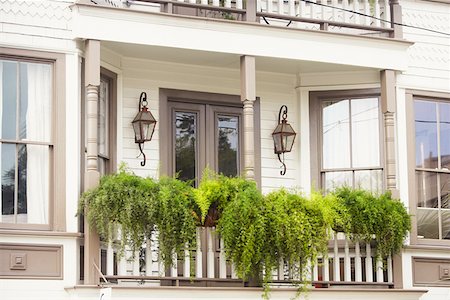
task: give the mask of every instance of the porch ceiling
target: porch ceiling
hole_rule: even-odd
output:
[[[121,43],[117,42],[103,41],[101,46],[116,53],[121,56],[125,57],[174,63],[211,67],[235,69],[239,69],[239,55],[235,54],[204,51],[185,49],[166,47]],[[291,74],[326,72],[340,72],[369,70],[370,68],[338,64],[327,63],[268,57],[256,57],[256,64],[257,71]]]

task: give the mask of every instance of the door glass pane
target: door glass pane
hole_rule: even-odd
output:
[[[441,214],[442,220],[442,238],[445,239],[450,239],[450,210],[442,210],[442,216]]]
[[[416,166],[424,168],[437,168],[438,164],[437,157],[438,157],[437,134],[437,128],[436,103],[425,101],[418,101],[416,100],[414,104],[415,116],[415,128],[416,150]]]
[[[450,103],[439,103],[439,116],[440,144],[441,167],[449,169],[450,167]]]
[[[423,209],[417,208],[417,218],[418,236],[423,238],[432,239],[439,239],[439,231],[438,210],[432,209]]]
[[[437,182],[437,174],[430,172],[424,172],[416,171],[416,183],[417,191],[418,207],[437,208],[438,206]]]
[[[349,101],[347,100],[336,102],[325,102],[323,109],[322,131],[323,141],[323,168],[326,169],[350,167],[350,157],[349,114]]]
[[[352,186],[352,173],[351,171],[348,171],[344,172],[328,172],[324,173],[324,177],[325,189],[327,191],[335,189],[336,187],[343,186]]]
[[[10,223],[14,223],[15,205],[15,182],[16,164],[15,166],[16,158],[16,144],[6,144],[2,143],[1,146],[1,168],[2,200],[2,217],[1,222]]]
[[[378,102],[378,98],[370,98],[366,99],[351,99],[352,131],[352,161],[353,167],[371,167],[380,165],[379,131],[379,125],[378,114],[379,116]]]
[[[218,172],[223,174],[227,176],[238,176],[239,155],[238,151],[239,147],[239,118],[236,116],[224,116],[220,115],[217,117],[218,135]]]
[[[361,171],[355,171],[355,186],[356,188],[360,188],[368,190],[375,192],[381,192],[382,190],[382,170],[365,170]]]
[[[175,114],[175,155],[175,171],[181,180],[196,180],[196,167],[197,123],[197,113],[191,112],[183,112],[177,111]]]
[[[18,84],[17,80],[18,72],[18,63],[10,61],[1,61],[2,70],[1,74],[2,86],[1,90],[2,92],[1,117],[1,137],[5,139],[16,140],[16,130],[17,92]]]

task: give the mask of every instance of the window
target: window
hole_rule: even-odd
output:
[[[415,146],[415,181],[417,204],[417,210],[416,214],[417,222],[417,234],[419,238],[430,239],[439,239],[450,240],[450,102],[440,101],[436,99],[421,98],[417,97],[414,102]]]
[[[168,145],[168,151],[160,151],[161,170],[163,174],[171,175],[178,174],[180,179],[192,181],[193,185],[197,185],[205,167],[228,176],[242,175],[243,169],[243,157],[242,153],[243,137],[242,104],[239,96],[196,92],[167,89],[160,89],[160,114],[159,134],[161,146]],[[255,177],[258,184],[260,181],[260,162],[259,99],[254,104],[255,150]]]
[[[56,145],[66,127],[61,119],[55,120],[54,113],[64,108],[64,103],[58,103],[54,101],[55,97],[61,98],[61,87],[55,86],[55,73],[59,73],[63,64],[63,57],[56,54],[32,52],[8,49],[3,48],[0,57],[0,178],[1,185],[0,202],[0,225],[4,228],[63,229],[65,221],[61,195],[64,194],[65,178],[64,169],[61,165],[64,151],[64,144]],[[53,180],[54,169],[59,171],[58,180]],[[22,54],[32,54],[35,58],[15,56]],[[57,218],[49,214],[52,210],[56,213],[60,213]],[[55,194],[57,184],[61,184],[57,189],[63,193]]]
[[[311,133],[313,137],[318,139],[312,145],[311,153],[315,153],[318,164],[313,171],[321,188],[328,190],[344,185],[378,191],[383,190],[383,175],[381,163],[380,138],[380,119],[379,96],[375,94],[364,94],[354,96],[349,92],[329,92],[312,94],[311,101],[311,120],[319,123],[311,127]]]

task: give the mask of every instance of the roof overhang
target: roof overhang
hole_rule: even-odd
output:
[[[72,6],[74,17],[73,29],[74,39],[90,39],[115,42],[214,52],[228,54],[245,55],[338,64],[358,67],[404,71],[408,68],[407,48],[413,44],[403,40],[336,33],[271,26],[260,24],[217,19],[210,19],[161,13],[144,12],[126,9],[78,3]]]

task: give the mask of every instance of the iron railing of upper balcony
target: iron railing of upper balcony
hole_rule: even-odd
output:
[[[198,227],[197,232],[197,248],[186,250],[183,257],[175,257],[176,261],[173,266],[164,266],[160,260],[157,236],[153,235],[140,250],[133,253],[127,250],[121,258],[118,254],[119,241],[108,244],[102,244],[101,251],[101,272],[109,283],[124,286],[229,286],[242,287],[248,284],[238,278],[232,265],[227,259],[223,247],[223,243],[213,227]],[[335,233],[329,243],[328,252],[314,262],[304,264],[308,274],[308,284],[315,288],[327,288],[335,286],[360,286],[389,288],[393,287],[393,266],[391,257],[381,259],[376,256],[376,242],[366,243],[353,242],[342,233]],[[273,274],[271,286],[274,288],[279,287],[288,287],[299,280],[290,275],[285,262],[280,262],[279,268]]]
[[[310,29],[352,34],[397,37],[401,37],[393,30],[399,27],[393,24],[399,23],[399,6],[397,2],[390,0],[254,0],[256,5],[253,9],[247,4],[252,1],[238,0],[116,0],[97,1],[95,3],[151,12],[161,12],[210,18],[219,18],[239,21],[250,20],[263,24],[293,28]]]

